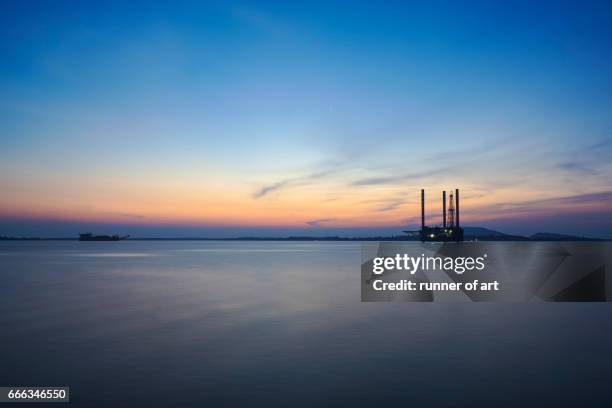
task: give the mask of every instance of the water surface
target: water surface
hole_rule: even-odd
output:
[[[72,406],[252,406],[260,404],[308,407],[326,405],[378,406],[384,403],[405,406],[459,406],[540,405],[611,406],[608,387],[612,364],[612,307],[607,304],[550,303],[532,304],[400,304],[360,303],[360,244],[351,242],[218,242],[210,241],[34,242],[0,242],[0,385],[70,385]]]

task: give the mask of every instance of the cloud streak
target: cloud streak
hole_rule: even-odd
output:
[[[253,194],[253,199],[259,199],[264,197],[270,193],[279,191],[291,187],[311,184],[314,180],[318,180],[337,172],[341,166],[338,164],[334,164],[328,169],[323,170],[311,173],[301,177],[289,178],[263,186]]]
[[[365,178],[357,180],[352,182],[351,185],[356,186],[369,186],[376,185],[391,184],[396,183],[402,181],[409,181],[430,176],[442,174],[451,171],[453,168],[453,166],[447,166],[434,169],[413,173],[407,173],[393,176]]]
[[[263,187],[256,192],[255,192],[253,196],[256,200],[265,196],[269,193],[279,190],[291,184],[292,180],[290,179],[286,179],[288,180],[283,180]]]
[[[321,224],[332,222],[336,220],[336,218],[322,218],[324,219],[319,219],[308,221],[307,220],[306,224],[312,227],[318,227],[322,226]]]
[[[394,200],[390,202],[386,205],[375,210],[377,212],[385,212],[392,211],[396,209],[401,207],[402,205],[406,203],[406,200],[400,199],[396,200]]]
[[[612,191],[605,191],[603,192],[582,194],[544,199],[510,203],[501,203],[466,209],[466,213],[478,218],[491,219],[518,218],[516,219],[556,215],[563,214],[587,214],[591,212],[602,212],[612,214]]]

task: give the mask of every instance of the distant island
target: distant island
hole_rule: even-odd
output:
[[[138,238],[140,237],[129,238],[126,240],[155,241],[170,241],[174,240],[197,241],[420,241],[419,236],[407,234],[402,235],[359,237],[317,236],[262,237],[250,236],[227,238],[181,237],[163,238]],[[578,236],[545,232],[539,232],[529,236],[513,235],[481,227],[464,227],[464,237],[466,241],[610,241],[605,239]],[[42,240],[47,241],[64,240],[79,240],[79,237],[71,238],[52,238],[30,237],[16,237],[0,236],[0,240],[23,241],[35,241]]]

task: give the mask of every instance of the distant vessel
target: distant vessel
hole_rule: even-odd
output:
[[[113,236],[105,235],[94,235],[91,233],[81,233],[83,234],[79,234],[79,241],[117,241],[125,239],[129,237],[129,235],[123,236],[121,237],[117,235],[111,235]]]

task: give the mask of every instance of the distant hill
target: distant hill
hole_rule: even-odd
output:
[[[486,228],[480,227],[464,227],[464,234],[477,237],[478,236],[507,236],[508,234]]]
[[[485,228],[479,227],[464,227],[464,239],[467,240],[474,240],[474,239],[486,241],[526,241],[530,240],[529,238],[522,236],[506,234],[501,232]]]
[[[529,239],[535,241],[602,241],[601,239],[595,238],[591,238],[569,235],[543,232],[539,232],[530,236]]]

